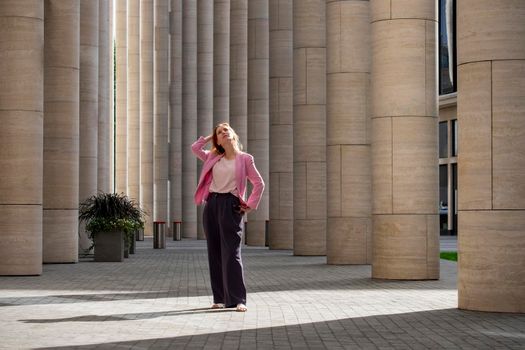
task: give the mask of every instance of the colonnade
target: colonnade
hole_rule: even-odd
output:
[[[147,212],[146,234],[151,234],[152,221],[181,221],[183,238],[205,239],[193,199],[199,168],[189,146],[200,135],[208,134],[214,124],[226,120],[236,129],[247,152],[251,153],[268,187],[258,210],[247,217],[246,244],[269,245],[271,249],[293,249],[294,255],[326,255],[328,264],[372,264],[372,277],[386,279],[439,279],[437,92],[437,0],[250,0],[42,0],[5,0],[0,3],[0,74],[4,82],[0,88],[0,275],[36,275],[42,273],[42,262],[77,262],[79,253],[77,203],[100,190],[123,192],[136,199]],[[460,307],[501,311],[524,311],[523,254],[523,177],[524,83],[524,5],[508,1],[502,9],[492,2],[463,1],[458,8],[459,108],[461,158],[459,162]],[[115,116],[112,112],[113,41],[116,55]],[[478,256],[491,256],[492,266],[482,275],[474,273],[484,266]],[[85,248],[90,242],[81,234],[80,247]],[[480,18],[491,19],[489,28]],[[511,26],[517,35],[507,35]]]

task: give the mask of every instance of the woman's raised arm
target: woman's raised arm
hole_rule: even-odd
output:
[[[210,135],[206,137],[207,138],[201,136],[198,140],[193,143],[191,147],[192,151],[197,157],[203,161],[205,161],[209,152],[211,151],[205,150],[202,148],[211,140],[212,136],[213,135]]]

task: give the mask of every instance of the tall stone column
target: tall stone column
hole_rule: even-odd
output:
[[[495,312],[525,312],[525,181],[525,3],[521,1],[484,1],[463,0],[457,2],[458,102],[459,141],[458,184],[458,240],[459,253],[458,276],[458,290],[459,308]]]
[[[98,59],[99,17],[99,5],[98,1],[86,0],[81,0],[80,5],[80,78],[79,82],[80,100],[80,104],[79,123],[80,127],[79,138],[79,203],[97,193],[98,157]],[[91,240],[88,239],[87,234],[81,226],[79,241],[81,252],[91,246]]]
[[[154,79],[154,165],[154,221],[168,221],[168,134],[169,130],[168,115],[168,111],[169,103],[168,99],[169,89],[168,81],[169,33],[169,15],[168,10],[169,0],[155,0],[154,18],[155,28],[154,51],[155,72]]]
[[[136,201],[140,204],[140,105],[140,4],[139,0],[128,0],[127,15],[127,80],[128,84],[127,89],[127,102],[128,136],[127,152],[128,158],[128,196]]]
[[[371,135],[368,103],[369,99],[370,65],[370,34],[369,1],[353,0],[338,0],[326,2],[327,28],[327,184],[327,264],[370,264],[372,256],[371,179]]]
[[[171,44],[170,57],[170,153],[170,166],[169,170],[170,184],[170,213],[171,221],[182,221],[182,156],[182,0],[171,0],[171,35],[170,40]]]
[[[98,111],[99,118],[98,127],[98,170],[97,183],[98,191],[106,192],[110,192],[110,125],[111,121],[110,100],[110,89],[114,90],[110,84],[110,76],[113,71],[113,65],[110,61],[110,45],[112,48],[112,40],[110,40],[110,5],[111,1],[105,0],[99,0],[99,68],[98,91],[98,102],[99,100]]]
[[[115,191],[118,193],[127,193],[128,189],[128,167],[127,144],[128,135],[127,132],[128,125],[127,114],[127,0],[115,0],[116,14],[116,38],[115,42],[116,48],[116,113],[115,166]]]
[[[182,237],[189,238],[197,238],[197,210],[193,199],[196,186],[197,186],[197,161],[191,150],[191,144],[197,139],[197,16],[197,5],[195,1],[191,0],[183,0],[182,7],[182,23],[183,27],[182,34],[182,182],[183,198],[182,215],[183,219],[182,230]]]
[[[214,69],[213,73],[214,77],[214,91],[213,89],[214,99],[213,124],[215,125],[221,122],[229,122],[229,100],[230,60],[230,0],[214,0],[214,37],[213,41],[214,49],[213,53],[214,61]]]
[[[258,169],[265,182],[269,184],[269,129],[270,125],[269,116],[269,15],[268,0],[250,0],[248,8],[248,142],[249,146],[248,150],[254,157]],[[269,218],[269,191],[264,191],[258,210],[248,213],[248,226],[246,236],[246,245],[265,246],[266,222]]]
[[[110,113],[109,136],[109,192],[115,192],[115,158],[114,154],[115,150],[115,141],[114,137],[115,129],[115,103],[114,99],[115,95],[114,86],[115,79],[114,64],[115,60],[114,53],[114,27],[115,23],[114,18],[114,1],[109,1],[109,29],[108,33],[109,37],[109,60],[110,64],[109,67],[110,71],[109,84],[109,103]]]
[[[213,0],[202,0],[197,2],[197,36],[198,40],[197,53],[197,114],[197,135],[207,136],[213,128]],[[197,239],[206,239],[202,223],[202,214],[203,206],[197,207]],[[199,160],[197,163],[197,176],[200,174],[203,163]]]
[[[269,177],[270,181],[269,188],[270,203],[269,216],[269,249],[293,249],[293,243],[293,94],[293,0],[269,0],[269,78],[270,150]]]
[[[78,261],[78,210],[79,188],[79,62],[80,2],[76,0],[65,1],[61,0],[46,0],[44,4],[44,102],[43,187],[43,263],[69,263]]]
[[[295,0],[293,4],[294,18],[293,30],[294,66],[293,89],[294,87],[293,108],[293,149],[294,175],[293,179],[294,231],[294,255],[325,255],[326,251],[326,103],[325,93],[326,67],[325,54],[326,49],[325,30],[325,0]]]
[[[373,248],[372,277],[387,279],[439,279],[438,181],[437,98],[436,41],[437,35],[436,0],[394,0],[390,2],[371,0],[372,82],[372,162],[373,214]]]
[[[154,0],[141,0],[140,9],[140,142],[141,180],[140,194],[141,208],[146,212],[144,229],[145,235],[152,235],[153,222],[152,218],[153,214],[153,180],[154,176],[153,157],[154,131],[153,115],[154,115],[153,99],[154,89],[154,56],[153,52],[154,34]]]
[[[230,83],[229,92],[230,124],[237,134],[244,148],[247,149],[248,141],[248,78],[248,0],[231,0],[230,15]]]
[[[43,125],[42,121],[44,106],[43,88],[44,72],[44,2],[40,0],[27,1],[8,0],[0,2],[0,75],[2,79],[0,86],[0,171],[1,176],[0,187],[0,234],[2,241],[0,248],[0,275],[38,275],[42,273],[42,235]]]

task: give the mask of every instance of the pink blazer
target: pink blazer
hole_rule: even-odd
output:
[[[242,152],[236,156],[235,166],[237,189],[239,193],[241,202],[242,203],[253,209],[257,209],[263,193],[265,185],[261,176],[255,166],[253,156],[247,153]],[[192,152],[200,159],[204,162],[200,176],[199,182],[194,197],[195,203],[198,205],[203,203],[207,198],[209,194],[209,190],[212,180],[212,169],[215,164],[224,155],[218,155],[203,148],[207,142],[205,138],[201,136],[197,141],[192,144]],[[246,178],[253,184],[253,189],[249,198],[245,202],[246,186]]]

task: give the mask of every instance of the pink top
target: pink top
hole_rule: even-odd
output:
[[[236,186],[241,203],[245,204],[252,209],[257,209],[263,193],[265,185],[263,180],[255,166],[253,156],[247,153],[239,152],[235,159],[235,176]],[[194,200],[197,205],[202,204],[208,197],[210,192],[210,188],[213,178],[213,166],[224,156],[203,149],[207,142],[204,137],[200,137],[196,142],[192,144],[192,152],[200,159],[204,162],[195,194]],[[249,198],[245,201],[247,179],[253,184],[253,188]]]
[[[227,159],[223,157],[213,166],[212,173],[212,181],[210,185],[209,192],[226,193],[231,193],[237,195],[237,189],[235,175],[235,158],[231,159]]]

